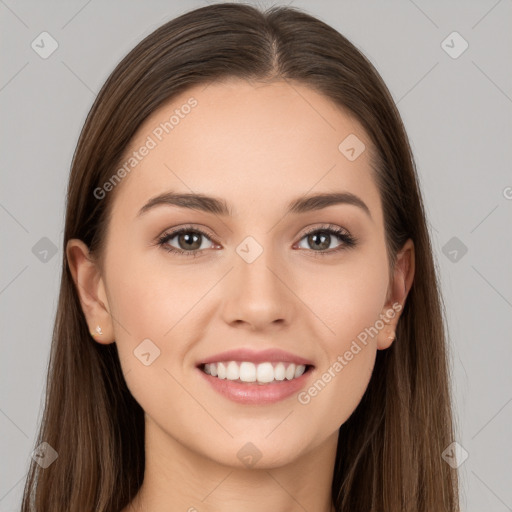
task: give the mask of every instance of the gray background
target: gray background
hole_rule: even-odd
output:
[[[319,17],[345,35],[372,61],[388,85],[403,117],[417,162],[448,319],[454,397],[458,427],[457,441],[470,455],[460,467],[462,509],[473,512],[512,511],[510,423],[512,419],[512,273],[511,269],[512,163],[512,0],[493,0],[448,2],[411,0],[381,2],[377,7],[370,1],[293,1],[289,3]],[[59,285],[65,191],[73,152],[82,125],[98,90],[117,63],[136,43],[166,21],[190,9],[206,5],[206,1],[28,1],[0,0],[1,66],[0,86],[2,183],[0,201],[2,260],[0,267],[0,293],[2,324],[0,423],[0,512],[17,511],[41,412],[42,396]],[[58,49],[45,60],[30,45],[45,30],[58,42]],[[444,50],[443,41],[455,30],[470,44],[466,51],[454,59]],[[462,48],[460,40],[446,40],[453,54]]]

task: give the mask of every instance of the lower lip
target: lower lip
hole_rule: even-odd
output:
[[[220,379],[207,374],[199,368],[196,369],[202,376],[213,388],[217,392],[235,402],[246,404],[255,404],[257,405],[274,403],[283,400],[300,391],[304,386],[314,368],[310,366],[309,370],[304,373],[299,377],[291,380],[276,381],[267,384],[245,383],[224,379]]]

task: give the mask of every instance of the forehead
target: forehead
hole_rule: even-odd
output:
[[[262,206],[266,209],[287,204],[293,198],[310,193],[328,191],[348,191],[364,197],[364,202],[376,204],[380,202],[370,167],[371,142],[358,121],[327,98],[304,85],[286,81],[267,84],[234,79],[190,88],[162,106],[148,117],[140,127],[127,148],[122,162],[127,172],[117,188],[112,215],[133,218],[147,200],[165,191],[194,192],[223,197],[233,208],[234,214],[241,214],[246,207]]]

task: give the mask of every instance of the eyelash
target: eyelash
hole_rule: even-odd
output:
[[[321,257],[334,254],[342,250],[348,249],[357,246],[358,239],[339,227],[330,225],[323,226],[314,228],[304,233],[299,241],[308,236],[315,233],[326,233],[337,236],[343,243],[334,249],[319,251],[311,251],[315,257],[319,256]],[[168,245],[167,242],[173,238],[183,233],[194,233],[199,234],[212,241],[212,236],[208,233],[200,229],[190,226],[186,226],[175,231],[167,232],[158,238],[158,245],[168,252],[174,253],[190,257],[198,257],[202,251],[198,249],[190,251],[185,251]]]

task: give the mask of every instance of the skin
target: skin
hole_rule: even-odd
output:
[[[104,334],[93,337],[99,343],[116,343],[128,387],[146,413],[146,466],[144,483],[136,499],[125,510],[160,511],[332,511],[331,488],[338,430],[356,408],[370,380],[377,350],[389,348],[400,314],[395,315],[308,404],[300,404],[296,395],[271,405],[245,405],[232,402],[209,387],[194,366],[203,358],[235,347],[280,348],[311,360],[315,366],[306,386],[310,386],[348,349],[355,338],[397,304],[404,304],[414,276],[414,245],[410,239],[399,253],[393,273],[389,274],[381,200],[370,170],[371,141],[358,122],[321,95],[304,86],[280,81],[269,84],[233,80],[191,88],[152,114],[139,129],[126,154],[139,148],[155,128],[193,95],[199,103],[116,187],[104,261],[95,261],[81,240],[69,240],[66,253],[90,330],[100,325]],[[225,199],[234,211],[231,218],[164,204],[137,218],[137,212],[152,197],[169,190],[207,194]],[[288,202],[305,194],[345,191],[358,195],[367,205],[372,217],[351,204],[337,204],[320,211],[284,215]],[[189,223],[216,236],[200,238],[201,256],[194,258],[168,252],[154,241],[167,230]],[[313,257],[321,250],[304,236],[306,229],[326,223],[343,228],[358,239],[357,246],[321,257]],[[355,161],[349,161],[337,147],[351,132],[364,142],[366,149]],[[134,349],[147,337],[162,351],[150,366],[145,366],[133,354]],[[264,250],[250,265],[235,250],[248,235],[252,236]],[[247,467],[236,455],[250,441],[262,455],[253,467]],[[344,243],[331,234],[329,251]],[[166,244],[187,250],[177,236]]]

